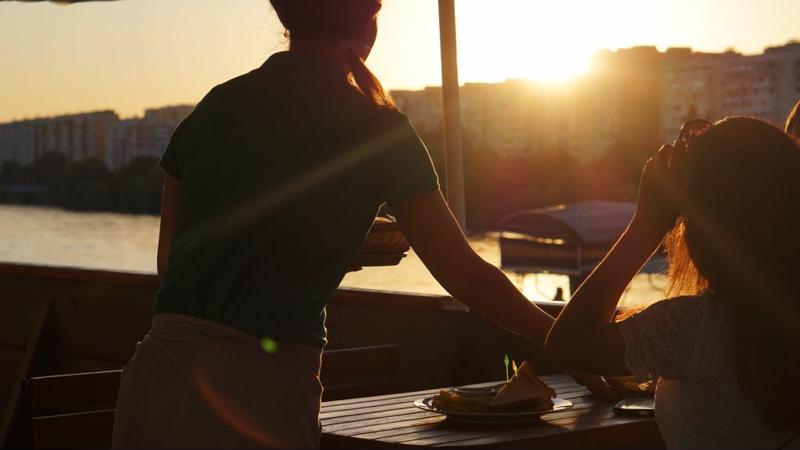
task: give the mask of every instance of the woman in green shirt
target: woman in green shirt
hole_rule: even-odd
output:
[[[125,368],[115,424],[114,447],[314,447],[318,445],[320,396],[319,369],[321,351],[326,342],[324,322],[325,306],[358,253],[381,204],[390,205],[411,245],[437,280],[455,297],[488,320],[541,344],[554,319],[527,300],[497,268],[484,261],[472,250],[442,197],[427,149],[364,63],[375,40],[380,0],[270,0],[290,38],[290,51],[272,55],[261,67],[213,88],[175,132],[160,164],[166,172],[158,257],[159,288],[152,327]],[[259,342],[277,343],[277,353],[264,352]]]

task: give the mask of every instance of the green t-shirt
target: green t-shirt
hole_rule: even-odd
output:
[[[343,80],[323,62],[306,55],[284,52],[272,55],[262,67],[213,88],[175,132],[159,164],[181,183],[175,231],[169,254],[169,267],[153,308],[156,313],[181,313],[222,323],[259,338],[268,337],[278,341],[320,346],[326,344],[325,307],[360,249],[382,203],[395,204],[414,195],[438,190],[438,182],[428,152],[404,114],[374,105]]]

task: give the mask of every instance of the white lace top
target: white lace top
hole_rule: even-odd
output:
[[[738,387],[731,319],[724,305],[707,296],[680,297],[659,301],[620,323],[620,331],[625,344],[625,364],[634,375],[660,377],[656,390],[656,421],[669,449],[725,448],[775,449],[785,443],[794,432],[771,432],[750,405],[741,395]],[[800,449],[800,439],[796,438],[783,448]]]

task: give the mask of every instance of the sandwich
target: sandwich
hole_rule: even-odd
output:
[[[550,410],[553,406],[552,398],[556,396],[555,391],[550,388],[537,377],[527,362],[523,362],[511,379],[496,392],[488,390],[484,393],[466,394],[452,391],[442,390],[432,398],[432,406],[439,409],[461,412],[479,412],[483,413],[543,410]]]
[[[555,391],[540,380],[532,370],[527,362],[523,362],[511,379],[500,389],[494,397],[489,400],[488,407],[494,411],[508,411],[524,409],[548,409],[552,408],[553,404],[552,398],[556,395]]]

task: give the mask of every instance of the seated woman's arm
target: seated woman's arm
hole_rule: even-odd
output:
[[[579,288],[565,307],[551,330],[546,343],[546,349],[551,358],[568,369],[603,375],[626,375],[627,371],[623,359],[625,347],[617,325],[613,321],[617,304],[629,282],[657,248],[660,242],[642,232],[640,227],[634,220],[609,253]]]
[[[619,327],[613,320],[618,302],[627,286],[643,265],[658,248],[667,232],[672,228],[679,214],[674,187],[676,169],[685,158],[685,146],[681,145],[676,152],[676,146],[663,146],[656,157],[649,160],[643,172],[636,215],[617,243],[574,294],[559,316],[547,339],[546,348],[551,357],[566,368],[583,372],[605,375],[623,375],[628,373],[624,360],[625,346]]]
[[[454,297],[465,304],[472,310],[494,323],[538,343],[543,344],[548,331],[553,322],[553,318],[526,299],[500,270],[482,259],[469,245],[439,190],[416,195],[392,207],[401,228],[415,251],[439,283]]]

